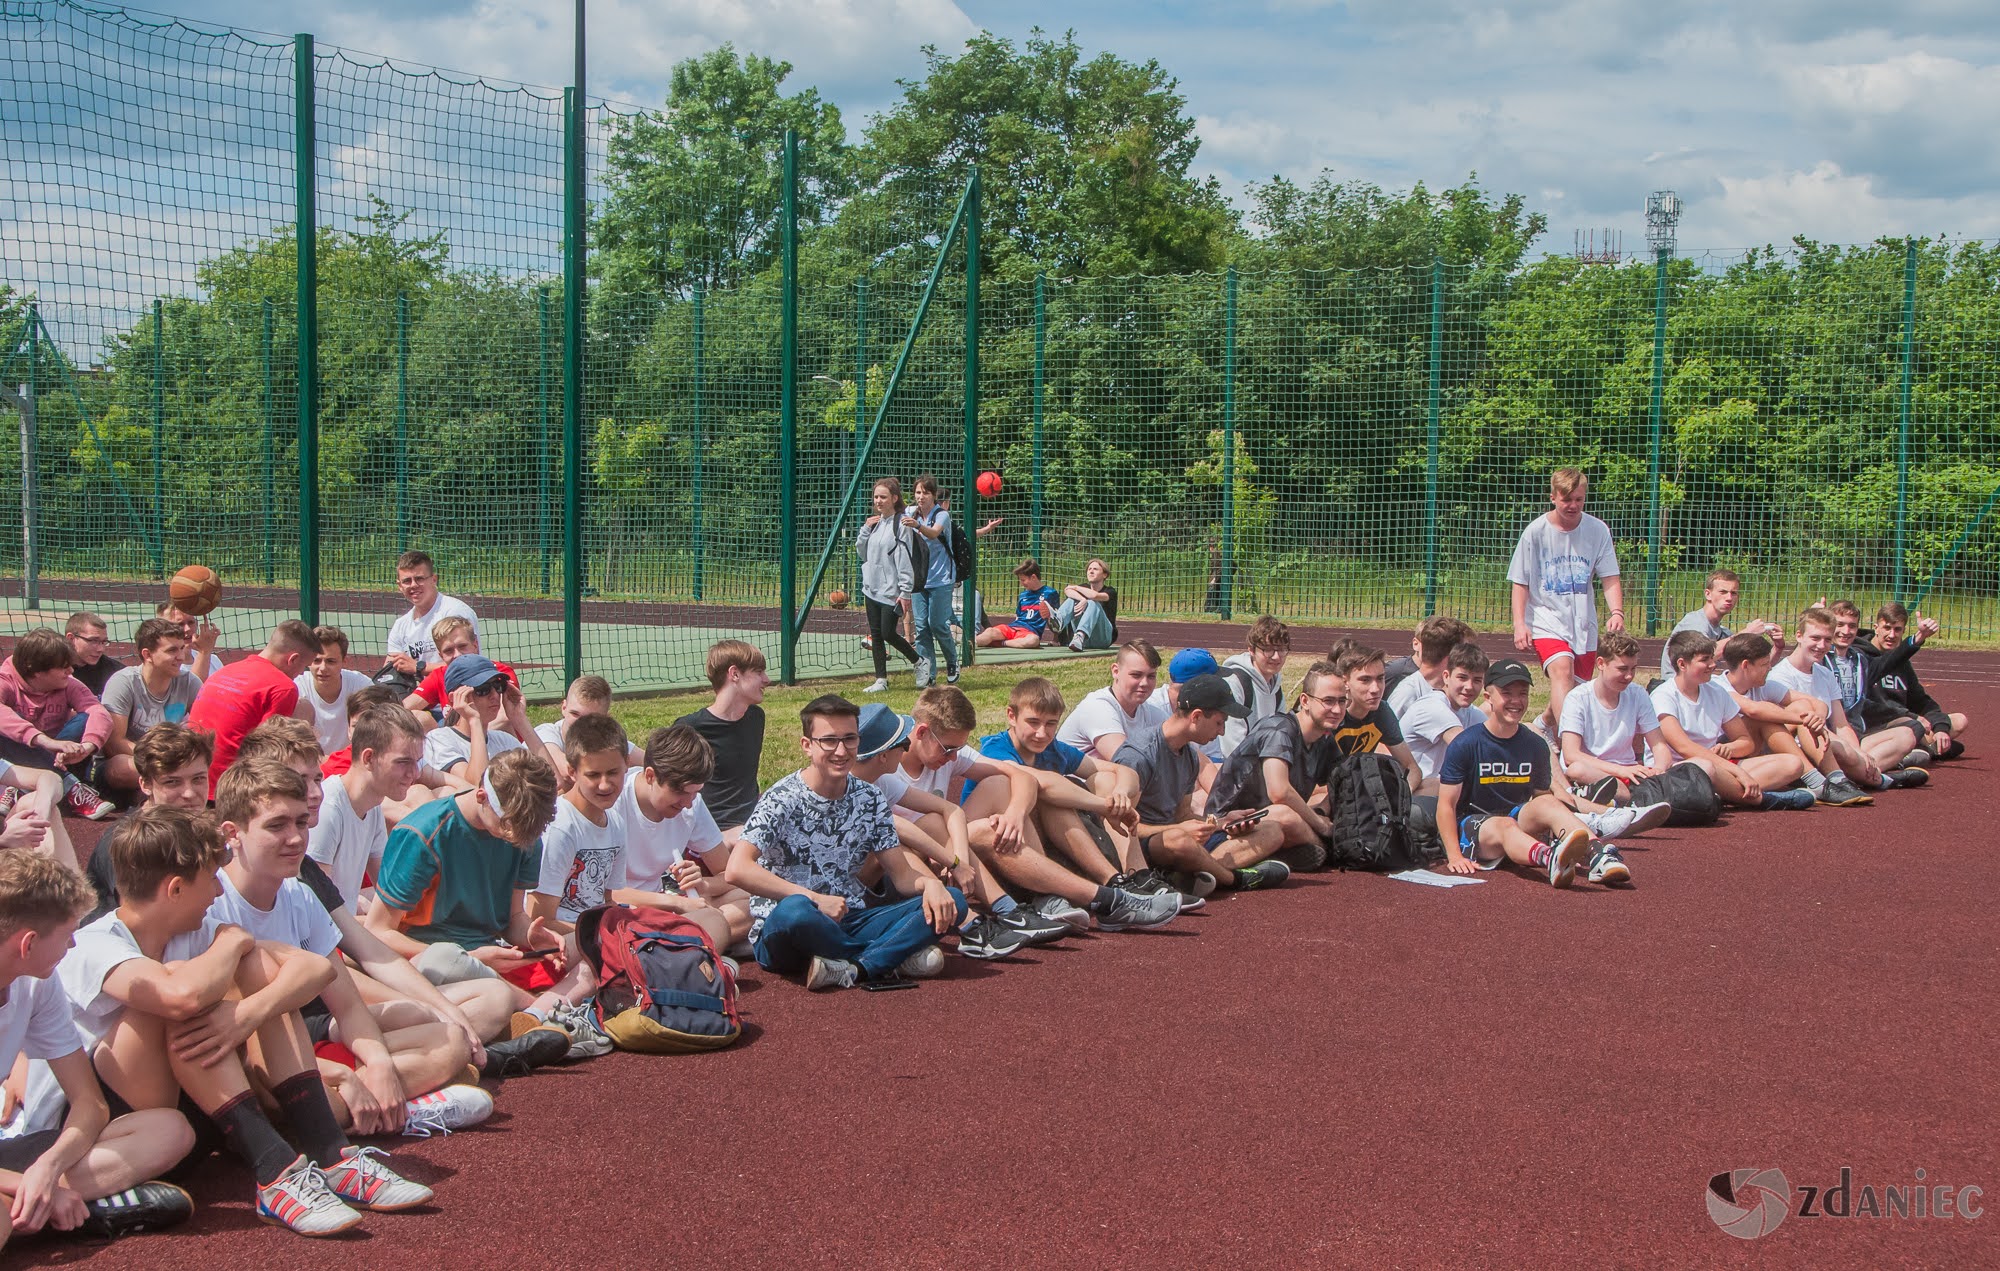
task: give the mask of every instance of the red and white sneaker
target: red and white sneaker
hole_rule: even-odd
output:
[[[495,1105],[491,1095],[477,1085],[457,1084],[408,1100],[406,1104],[406,1120],[401,1132],[406,1137],[429,1137],[434,1133],[447,1134],[483,1122],[491,1115]]]
[[[116,815],[116,808],[88,784],[78,779],[64,796],[63,805],[72,813],[82,818],[94,821],[99,821]]]
[[[22,792],[17,788],[9,786],[0,786],[0,821],[9,815],[19,802]]]
[[[262,1221],[284,1226],[299,1234],[312,1237],[332,1235],[350,1229],[361,1221],[361,1216],[330,1191],[326,1176],[303,1154],[278,1178],[257,1190],[256,1214]]]
[[[355,1208],[379,1212],[392,1212],[426,1204],[434,1197],[433,1189],[399,1177],[378,1159],[385,1155],[379,1148],[350,1146],[334,1165],[322,1169],[333,1196]]]

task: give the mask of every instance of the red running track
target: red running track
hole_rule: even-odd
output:
[[[1161,932],[1089,937],[996,965],[951,958],[948,976],[910,993],[815,995],[753,970],[745,1000],[751,1035],[730,1052],[680,1059],[620,1055],[507,1083],[492,1123],[448,1138],[395,1144],[397,1165],[440,1190],[435,1212],[368,1218],[362,1233],[316,1243],[256,1223],[242,1172],[213,1161],[192,1185],[202,1209],[191,1229],[103,1246],[20,1244],[14,1258],[109,1269],[199,1265],[209,1271],[363,1265],[936,1267],[1656,1266],[1994,1266],[2000,1259],[1995,894],[2000,891],[2000,842],[1990,818],[1995,768],[1975,732],[1973,757],[1938,767],[1931,788],[1884,796],[1875,808],[1742,816],[1709,831],[1655,833],[1627,844],[1638,885],[1627,895],[1585,886],[1564,894],[1517,874],[1446,892],[1361,875],[1305,875],[1283,890],[1220,901]],[[1986,1188],[1984,1219],[1787,1218],[1771,1235],[1746,1243],[1716,1229],[1702,1199],[1711,1174],[1775,1165],[1796,1185],[1912,1183]],[[1926,673],[1981,724],[2000,720],[1993,660],[1927,654]]]

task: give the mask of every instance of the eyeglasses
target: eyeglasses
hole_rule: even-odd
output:
[[[842,750],[858,750],[861,739],[857,733],[832,736],[816,736],[805,739],[826,752],[831,753]]]
[[[1302,700],[1311,700],[1317,702],[1327,709],[1341,708],[1345,706],[1346,698],[1342,696],[1319,696],[1302,694]]]

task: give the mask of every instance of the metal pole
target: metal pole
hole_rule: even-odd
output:
[[[563,495],[564,499],[564,560],[563,567],[564,683],[571,682],[582,673],[582,597],[584,570],[582,459],[583,378],[585,373],[584,324],[584,111],[580,84],[565,91],[564,218],[565,222],[564,291]],[[578,71],[582,70],[582,0],[578,0]]]
[[[1907,545],[1909,462],[1914,364],[1918,251],[1916,239],[1906,238],[1904,281],[1904,333],[1899,404],[1899,425],[1896,478],[1896,506],[1894,532],[1893,594],[1900,598],[1906,593],[1908,580]]]
[[[797,135],[788,128],[783,143],[783,187],[781,338],[780,498],[781,539],[780,550],[780,668],[782,683],[796,684],[797,621],[795,615],[797,545],[796,452],[797,340]]]
[[[974,528],[978,523],[978,391],[981,177],[976,165],[969,178],[965,226],[966,276],[965,314],[964,413],[962,476],[966,530],[973,549],[974,570],[961,584],[963,609],[961,666],[970,667],[974,664],[978,541]]]
[[[22,493],[24,597],[26,607],[31,610],[39,609],[38,488],[36,423],[40,324],[37,304],[30,302],[27,320],[27,374],[21,411]]]
[[[1226,620],[1232,618],[1235,541],[1235,371],[1237,347],[1237,312],[1238,276],[1233,266],[1225,272],[1225,306],[1223,408],[1224,433],[1222,470],[1223,494],[1222,557],[1219,604],[1220,617]]]
[[[1044,519],[1044,444],[1046,321],[1045,291],[1046,275],[1039,271],[1035,278],[1034,303],[1034,351],[1032,417],[1033,424],[1031,533],[1030,554],[1040,560]]]
[[[538,328],[538,395],[537,418],[539,443],[537,456],[539,497],[537,505],[538,541],[540,560],[540,592],[545,595],[549,592],[551,580],[551,468],[550,393],[552,378],[550,336],[550,318],[546,286],[537,286]]]
[[[163,301],[157,297],[153,303],[152,427],[151,440],[153,479],[153,561],[155,576],[164,577],[164,498],[163,441],[165,405],[163,318]]]
[[[316,279],[316,214],[315,61],[312,35],[295,35],[295,232],[296,238],[297,422],[300,542],[300,618],[317,626],[320,615],[319,507],[317,410],[319,393]]]
[[[692,548],[692,593],[697,601],[704,599],[704,563],[705,549],[704,504],[705,448],[703,408],[704,350],[704,286],[698,279],[693,286],[692,410],[693,415]]]
[[[1649,452],[1650,521],[1647,578],[1647,635],[1656,635],[1659,623],[1661,558],[1663,547],[1662,469],[1662,445],[1664,422],[1663,398],[1667,323],[1667,287],[1670,249],[1661,246],[1656,253],[1655,323],[1651,391],[1651,418]]]
[[[1426,506],[1425,517],[1425,617],[1433,616],[1436,611],[1439,574],[1439,528],[1438,524],[1443,280],[1443,261],[1434,257],[1432,276],[1431,316],[1427,426]]]
[[[408,419],[407,414],[409,307],[407,292],[399,292],[396,305],[397,389],[395,423],[396,495],[396,517],[398,553],[409,547],[408,472]]]
[[[263,324],[261,342],[261,402],[264,430],[264,520],[263,581],[267,586],[274,582],[275,527],[275,421],[272,372],[274,311],[272,302],[268,298],[262,302]]]
[[[867,317],[868,283],[864,275],[858,282],[857,297],[857,368],[854,429],[851,434],[843,436],[841,443],[842,460],[840,489],[844,491],[851,480],[853,449],[866,422],[867,380]],[[844,552],[843,578],[851,582],[851,572],[854,555]]]

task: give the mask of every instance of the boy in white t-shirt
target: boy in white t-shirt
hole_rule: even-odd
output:
[[[434,562],[427,553],[413,550],[404,553],[396,562],[397,587],[412,608],[393,623],[387,641],[387,662],[405,674],[420,677],[441,661],[433,640],[432,626],[447,615],[461,617],[472,623],[477,633],[477,616],[462,600],[441,593],[438,588]]]
[[[1157,649],[1146,640],[1136,639],[1122,643],[1112,665],[1110,685],[1086,695],[1060,726],[1056,740],[1107,762],[1112,761],[1128,735],[1165,722],[1167,710],[1148,701],[1157,686],[1161,657]]]
[[[1589,483],[1580,468],[1560,468],[1550,475],[1551,512],[1536,518],[1520,537],[1507,573],[1512,595],[1513,638],[1516,649],[1536,652],[1550,680],[1550,704],[1538,721],[1544,736],[1554,737],[1567,693],[1594,671],[1598,632],[1593,577],[1601,578],[1609,611],[1604,630],[1621,631],[1625,626],[1620,569],[1611,532],[1603,521],[1584,512]]]
[[[1754,753],[1759,748],[1733,696],[1721,685],[1714,683],[1715,643],[1705,631],[1684,631],[1668,640],[1668,656],[1676,672],[1673,679],[1662,683],[1651,696],[1663,745],[1652,752],[1650,766],[1662,770],[1684,760],[1702,767],[1723,801],[1750,808],[1804,810],[1814,806],[1811,791],[1783,789],[1801,778],[1806,766],[1798,756]]]
[[[1866,752],[1845,714],[1838,678],[1825,660],[1834,643],[1835,617],[1829,610],[1815,606],[1800,614],[1795,640],[1787,656],[1771,666],[1769,684],[1814,701],[1825,714],[1823,730],[1802,729],[1794,734],[1808,764],[1807,784],[1817,792],[1831,791],[1831,795],[1821,794],[1822,801],[1847,805],[1857,801],[1853,796],[1871,791],[1923,784],[1929,775],[1921,768],[1886,773]]]
[[[1416,796],[1429,800],[1434,810],[1439,771],[1447,748],[1464,728],[1485,722],[1486,716],[1480,708],[1489,658],[1479,646],[1466,639],[1433,664],[1419,660],[1419,670],[1399,683],[1393,695],[1403,702],[1396,711],[1405,742],[1416,761],[1422,780]],[[1435,684],[1429,679],[1433,673],[1438,677]]]
[[[295,717],[312,724],[323,752],[329,754],[348,746],[348,722],[347,703],[351,693],[369,686],[370,677],[344,667],[350,646],[347,636],[339,628],[323,625],[314,629],[322,649],[308,669],[295,678],[300,702],[294,712]]]
[[[156,1108],[112,1118],[61,982],[53,976],[94,897],[91,888],[73,868],[30,851],[0,851],[0,1072],[11,1072],[23,1058],[44,1064],[69,1107],[58,1124],[53,1107],[42,1125],[0,1139],[0,1198],[13,1220],[0,1222],[0,1241],[49,1229],[106,1237],[176,1224],[192,1215],[192,1201],[182,1189],[153,1179],[172,1168],[193,1147],[194,1135],[186,1119],[174,1108]]]
[[[721,874],[727,865],[726,838],[701,796],[714,771],[714,750],[693,726],[678,724],[653,731],[647,738],[639,767],[627,769],[616,809],[626,825],[625,888],[646,892],[676,892],[719,913],[728,925],[729,943],[716,946],[725,952],[746,940],[751,926],[750,894],[722,882]]]
[[[609,715],[612,693],[609,681],[598,675],[583,675],[569,685],[562,702],[560,719],[535,726],[534,737],[557,772],[560,789],[567,791],[571,778],[564,742],[567,730],[575,720],[586,715]],[[643,751],[636,745],[628,745],[627,766],[637,768],[643,761]]]
[[[1638,642],[1625,632],[1608,633],[1601,642],[1595,675],[1586,689],[1580,689],[1565,700],[1560,725],[1562,769],[1581,797],[1598,805],[1630,802],[1630,784],[1663,771],[1642,760],[1641,741],[1651,751],[1665,753],[1657,712],[1646,692],[1635,684],[1639,653]]]

